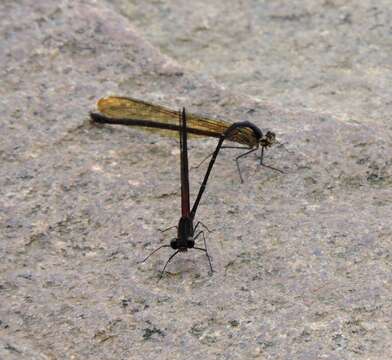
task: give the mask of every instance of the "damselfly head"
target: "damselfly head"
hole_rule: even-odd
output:
[[[260,140],[260,146],[265,147],[269,147],[276,143],[277,143],[276,137],[275,133],[271,132],[272,131],[267,131],[267,132]]]
[[[194,242],[193,237],[189,237],[187,241],[187,247],[189,248],[193,248],[195,244],[195,240]]]

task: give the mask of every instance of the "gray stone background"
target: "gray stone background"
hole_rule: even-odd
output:
[[[0,135],[0,359],[388,359],[392,358],[391,273],[391,240],[392,130],[389,118],[391,111],[392,1],[185,1],[4,1],[0,2]],[[179,216],[179,154],[177,141],[127,128],[89,125],[88,112],[94,109],[97,98],[110,94],[127,95],[234,120],[250,120],[264,129],[273,129],[282,143],[268,151],[266,161],[287,171],[284,175],[259,167],[254,156],[242,162],[245,184],[240,184],[233,160],[236,151],[225,151],[219,158],[197,217],[215,231],[207,236],[216,274],[210,277],[205,256],[194,251],[175,258],[162,282],[156,283],[159,272],[171,251],[163,250],[143,266],[136,263],[152,250],[172,237],[157,230],[177,223]],[[206,139],[190,143],[190,161],[194,166],[215,146],[216,140]],[[205,168],[191,171],[192,194],[196,193]]]

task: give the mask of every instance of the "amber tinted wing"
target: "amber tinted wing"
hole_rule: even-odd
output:
[[[179,112],[164,106],[154,104],[133,98],[112,96],[100,99],[97,104],[98,110],[105,116],[116,119],[129,119],[129,125],[133,125],[131,120],[143,120],[160,124],[174,126],[178,126]],[[208,118],[195,114],[187,113],[187,124],[188,132],[196,136],[203,136],[218,137],[232,124],[222,120]],[[228,139],[235,142],[251,146],[255,145],[257,141],[252,130],[247,128],[241,128],[232,133]],[[150,130],[157,131],[163,135],[168,136],[178,136],[179,131],[157,129],[155,128]],[[145,130],[149,130],[146,124]]]

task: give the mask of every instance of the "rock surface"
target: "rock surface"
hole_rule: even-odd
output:
[[[392,136],[389,122],[376,116],[373,121],[339,119],[340,105],[332,106],[328,116],[322,107],[311,112],[292,107],[285,103],[259,101],[240,88],[229,91],[209,77],[195,73],[160,52],[137,33],[131,21],[105,2],[75,1],[50,2],[25,0],[1,2],[0,109],[2,114],[0,148],[0,359],[389,359],[392,353],[391,298]],[[159,284],[156,277],[171,252],[164,249],[144,265],[136,263],[158,245],[168,242],[172,235],[156,231],[177,223],[179,216],[179,154],[177,141],[120,127],[89,125],[88,114],[99,97],[109,94],[127,95],[236,120],[250,120],[262,128],[274,129],[281,143],[267,152],[266,162],[285,170],[284,175],[261,167],[252,156],[241,163],[246,183],[240,184],[233,159],[235,152],[225,151],[218,160],[197,217],[215,231],[207,236],[215,272],[210,278],[205,255],[192,251],[176,258]],[[190,142],[190,162],[197,165],[215,146],[215,139]],[[190,172],[193,196],[203,175],[203,168]]]
[[[227,88],[268,101],[273,101],[293,110],[306,109],[327,113],[341,120],[354,120],[366,123],[377,121],[390,126],[390,115],[392,111],[392,80],[391,39],[392,9],[390,0],[373,1],[333,0],[294,0],[254,1],[200,0],[192,2],[181,0],[159,1],[144,1],[112,0],[116,7],[132,21],[147,39],[187,67],[212,76]]]

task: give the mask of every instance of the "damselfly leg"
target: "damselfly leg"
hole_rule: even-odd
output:
[[[201,231],[196,235],[195,240],[201,235],[203,236],[203,240],[204,242],[205,248],[194,247],[194,249],[200,250],[205,252],[208,260],[211,272],[212,275],[213,271],[210,255],[209,257],[209,255],[206,241],[203,230]]]
[[[209,230],[209,229],[205,224],[200,221],[198,221],[194,229],[194,232],[196,232],[196,230],[199,225],[203,226],[203,228],[204,228],[210,233],[214,232],[212,231],[214,230]]]
[[[171,226],[167,228],[162,230],[163,229],[158,229],[158,231],[160,231],[162,233],[166,232],[174,228],[178,229],[178,226],[176,225],[172,226]]]
[[[176,255],[181,251],[179,250],[178,250],[172,254],[167,261],[165,265],[160,274],[160,276],[158,280],[158,283],[162,278],[164,273],[167,266],[174,257]]]
[[[279,172],[282,173],[286,173],[282,170],[269,165],[267,165],[263,163],[264,153],[264,146],[261,146],[260,163],[260,165],[268,168]]]
[[[161,249],[165,247],[172,247],[169,245],[163,245],[161,246],[160,246],[156,249],[151,252],[148,256],[141,261],[137,262],[140,263],[138,264],[143,263],[155,253]]]

